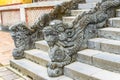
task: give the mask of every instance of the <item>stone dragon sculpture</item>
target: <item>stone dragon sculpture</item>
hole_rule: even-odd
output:
[[[51,62],[48,63],[47,68],[48,66],[47,72],[48,70],[48,75],[51,77],[56,77],[61,75],[64,74],[64,66],[69,64],[75,61],[76,60],[77,52],[82,49],[87,48],[87,40],[91,38],[97,37],[97,30],[100,28],[107,26],[107,23],[109,18],[114,16],[114,11],[110,11],[113,10],[115,10],[116,7],[120,6],[120,1],[118,0],[114,0],[110,1],[105,1],[97,4],[97,6],[93,9],[87,13],[83,13],[82,15],[78,15],[74,21],[73,20],[72,24],[66,24],[64,23],[60,20],[54,20],[49,23],[49,26],[47,26],[43,29],[44,37],[44,38],[47,42],[50,48],[49,53],[50,59],[51,57]]]
[[[27,28],[25,24],[24,23],[20,23],[20,24],[15,25],[11,27],[10,28],[12,37],[15,43],[15,47],[16,47],[13,51],[13,55],[15,59],[19,59],[24,57],[24,50],[30,49],[35,47],[34,46],[33,44],[35,43],[31,42],[32,38],[31,34],[31,30]]]
[[[13,56],[15,59],[19,59],[24,58],[24,50],[32,49],[35,48],[35,41],[37,41],[43,39],[43,35],[42,30],[44,27],[49,25],[49,22],[55,19],[62,19],[62,16],[66,16],[70,15],[70,10],[72,9],[76,9],[77,5],[80,3],[84,2],[84,0],[70,0],[72,1],[64,2],[62,3],[54,7],[54,8],[50,13],[42,15],[42,17],[39,17],[37,21],[33,24],[35,25],[33,25],[28,28],[28,26],[26,24],[21,22],[10,27],[11,35],[12,36],[16,47],[13,51]]]

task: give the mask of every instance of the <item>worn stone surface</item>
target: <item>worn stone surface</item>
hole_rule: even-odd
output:
[[[32,31],[26,27],[27,26],[23,23],[19,23],[21,24],[14,25],[10,27],[11,33],[11,35],[15,43],[15,47],[16,47],[13,51],[12,53],[14,58],[16,59],[20,59],[24,57],[24,50],[26,50],[30,49],[35,48],[35,45],[34,40],[35,42],[37,38],[38,40],[38,37],[36,33],[37,32]]]
[[[120,72],[120,67],[119,69],[120,65],[120,56],[118,55],[107,53],[104,52],[97,55],[94,55],[93,58],[93,65],[98,66],[96,67],[100,67],[104,69],[116,72]]]
[[[61,76],[54,78],[49,77],[47,73],[47,69],[44,67],[34,63],[30,61],[25,59],[20,59],[22,60],[11,60],[12,67],[23,73],[25,75],[34,80],[74,80],[65,76]]]
[[[120,29],[118,28],[105,28],[98,30],[98,36],[103,38],[116,40],[120,40]]]
[[[87,3],[83,4],[79,4],[78,8],[81,9],[91,9],[95,7],[96,5],[96,3]]]
[[[120,17],[120,9],[116,9],[116,17]]]
[[[99,41],[98,43],[99,39],[97,40],[98,39],[94,40],[90,39],[88,42],[88,48],[93,49],[100,50],[101,47]]]
[[[118,73],[114,73],[109,71],[103,70],[97,73],[93,74],[91,80],[119,80],[120,78],[120,74]]]
[[[91,64],[92,66],[93,62],[93,56],[100,53],[101,52],[90,49],[87,49],[80,51],[76,54],[79,55],[77,57],[77,61],[83,62],[84,63]]]
[[[118,73],[116,73],[105,70],[92,66],[82,63],[78,62],[75,62],[71,64],[67,66],[66,65],[64,70],[66,71],[64,73],[65,75],[70,77],[74,79],[75,80],[119,80],[120,78],[120,74]]]
[[[46,41],[44,40],[39,41],[35,42],[35,45],[36,49],[37,49],[47,52],[49,51],[49,47]]]
[[[112,17],[115,14],[110,10],[120,5],[120,2],[118,1],[106,1],[102,3],[98,3],[96,7],[92,10],[87,13],[83,13],[81,16],[81,14],[76,17],[73,22],[69,23],[68,25],[63,22],[60,20],[54,20],[49,23],[49,26],[46,26],[43,30],[44,38],[47,42],[50,48],[49,55],[51,59],[51,62],[48,63],[48,75],[52,77],[54,77],[59,76],[63,74],[63,70],[64,66],[69,64],[75,61],[76,59],[76,55],[77,51],[78,51],[82,49],[87,48],[87,41],[92,38],[97,37],[97,31],[98,29],[103,27],[106,26],[108,18]],[[100,48],[102,44],[98,44],[100,43],[97,44],[98,48]],[[105,46],[104,48],[101,49],[105,49]],[[95,46],[94,44],[93,48]]]
[[[32,29],[28,29],[28,27],[23,23],[19,23],[12,26],[11,25],[10,31],[11,29],[11,34],[14,40],[16,48],[13,51],[13,56],[15,59],[19,59],[24,58],[24,50],[26,50],[30,49],[35,48],[35,41],[43,39],[42,29],[46,26],[48,26],[50,21],[54,20],[55,19],[62,19],[62,16],[70,15],[71,12],[69,11],[72,9],[76,9],[78,4],[82,2],[84,2],[84,0],[72,0],[70,1],[64,2],[59,5],[56,5],[54,9],[55,10],[53,10],[49,13],[43,15],[42,17],[38,18],[38,19],[30,28]]]
[[[25,58],[29,59],[30,60],[43,66],[46,67],[47,63],[51,60],[50,59],[48,55],[49,54],[45,52],[40,50],[35,49],[31,50],[25,51]]]
[[[120,41],[107,39],[103,38],[93,38],[95,39],[90,39],[88,42],[88,47],[92,49],[95,49],[104,51],[117,54],[120,54]]]
[[[15,50],[15,54],[17,54],[16,52],[20,50],[20,52],[25,50],[25,48],[30,46],[25,44],[30,41],[31,41],[32,46],[30,47],[34,46],[34,42],[39,38],[37,37],[41,38],[44,34],[44,38],[47,42],[49,46],[49,56],[51,60],[47,65],[47,69],[43,69],[40,65],[36,64],[25,59],[23,60],[12,60],[11,62],[11,66],[17,69],[33,79],[49,79],[49,77],[57,77],[63,75],[64,73],[71,77],[72,78],[78,80],[80,79],[85,80],[91,79],[92,80],[105,79],[109,79],[108,77],[102,78],[94,74],[100,71],[103,72],[103,70],[98,68],[80,63],[70,64],[73,65],[64,69],[64,66],[68,65],[73,62],[76,61],[76,56],[78,51],[84,49],[88,47],[97,49],[105,51],[109,51],[112,52],[115,48],[115,53],[116,53],[120,52],[118,46],[118,41],[113,44],[110,44],[114,41],[108,40],[108,42],[104,39],[91,40],[88,43],[88,38],[89,39],[94,38],[98,36],[98,29],[107,26],[108,20],[109,18],[114,17],[114,8],[120,6],[120,1],[114,0],[116,1],[109,1],[103,0],[106,2],[98,3],[95,8],[94,8],[93,8],[95,5],[88,5],[86,6],[93,9],[86,13],[79,14],[74,20],[70,18],[68,19],[69,21],[73,20],[72,22],[68,22],[68,24],[64,23],[68,21],[61,21],[62,18],[65,14],[65,16],[69,16],[71,12],[71,9],[76,9],[76,5],[82,1],[77,0],[69,2],[66,2],[61,5],[57,5],[55,8],[52,12],[48,14],[44,14],[41,18],[39,18],[37,22],[31,27],[33,30],[26,29],[24,24],[22,25],[23,31],[22,30],[17,27],[12,27],[13,31],[17,33],[17,29],[18,28],[18,33],[16,36],[22,35],[26,36],[25,37],[30,35],[30,38],[24,38],[22,37],[18,38],[18,43],[16,40],[16,44],[22,42],[20,47],[18,46],[19,50]],[[45,70],[43,72],[47,73],[48,71],[48,76],[45,76],[46,74],[43,75],[39,69],[41,69]],[[17,59],[24,57],[24,53],[23,52],[16,57],[18,57]],[[86,57],[89,61],[90,60],[89,56],[92,57],[92,55],[90,55]],[[109,74],[109,71],[104,71],[108,73],[102,73],[106,75]],[[23,39],[23,41],[27,41],[26,43],[19,40]],[[83,4],[82,9],[87,4]],[[115,73],[112,73],[116,75],[111,77],[114,77],[117,75]],[[92,64],[92,60],[91,62],[87,62],[89,63]],[[101,43],[98,41],[101,40]],[[25,28],[25,32],[24,34],[24,30]],[[16,37],[14,40],[16,39],[17,41]],[[87,41],[88,45],[87,47]],[[30,49],[30,48],[26,48],[28,49]],[[36,66],[35,67],[35,68],[32,67]],[[43,30],[43,34],[42,33]]]
[[[109,21],[109,26],[114,27],[118,27],[119,29],[120,25],[119,27],[120,23],[120,18],[118,17],[114,17],[116,18],[110,18]]]
[[[75,62],[67,66],[65,66],[64,73],[65,75],[70,77],[74,79],[75,80],[90,80],[91,79],[91,75],[101,71],[103,69],[95,68],[97,67],[90,66],[86,64],[78,62]],[[78,66],[79,66],[79,67],[78,68]]]
[[[54,76],[58,76],[63,74],[63,67],[68,64],[72,61],[74,61],[75,57],[74,59],[75,56],[71,56],[70,58],[70,55],[73,55],[71,51],[69,54],[69,50],[73,50],[71,49],[72,47],[78,49],[77,48],[77,46],[72,44],[74,43],[73,42],[65,43],[67,41],[65,41],[66,39],[71,37],[71,36],[75,34],[73,33],[71,33],[72,29],[68,28],[67,26],[62,23],[63,22],[59,20],[55,20],[51,22],[49,27],[44,28],[43,33],[44,31],[44,37],[48,44],[50,48],[49,55],[51,59],[52,63],[51,61],[48,65],[48,72],[49,76],[53,77]],[[70,29],[69,31],[64,32],[66,28]],[[67,50],[67,46],[68,48],[69,46],[73,46],[70,48]],[[59,47],[62,43],[63,46]],[[64,33],[68,33],[68,37],[66,34]],[[66,47],[66,50],[63,48]],[[69,41],[71,41],[70,39]],[[69,34],[70,33],[70,36]]]
[[[84,49],[86,50],[79,51],[78,54],[77,60],[84,63],[99,67],[100,68],[112,71],[113,72],[120,72],[119,69],[120,71],[119,65],[120,67],[120,56],[115,54],[101,51],[89,49]]]

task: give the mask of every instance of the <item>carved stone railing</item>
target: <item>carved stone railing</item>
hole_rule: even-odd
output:
[[[48,68],[48,75],[51,77],[56,77],[62,75],[64,71],[64,66],[69,64],[75,61],[76,59],[77,52],[82,49],[87,48],[87,41],[92,38],[97,37],[97,30],[100,28],[107,26],[108,19],[111,17],[114,17],[115,9],[116,7],[120,6],[120,1],[118,0],[114,0],[108,1],[104,0],[103,2],[97,4],[97,6],[93,9],[87,13],[83,13],[82,15],[78,15],[74,21],[70,24],[69,25],[62,22],[62,16],[68,16],[70,15],[70,11],[71,9],[75,9],[78,7],[76,7],[79,3],[84,2],[81,0],[73,0],[69,2],[65,2],[60,5],[57,5],[54,10],[47,14],[45,14],[40,18],[36,22],[30,29],[24,24],[26,23],[21,23],[14,25],[10,27],[11,33],[15,43],[16,48],[13,51],[13,56],[15,59],[19,59],[24,58],[24,50],[35,48],[35,41],[43,39],[43,35],[44,33],[44,38],[47,42],[50,48],[49,53],[50,59],[51,57],[51,62],[49,62],[47,66]]]
[[[68,25],[64,23],[60,20],[53,20],[52,18],[53,21],[50,20],[49,26],[47,26],[43,29],[44,37],[48,44],[50,48],[49,53],[50,59],[51,57],[51,62],[49,62],[47,66],[48,68],[48,75],[51,77],[56,77],[62,75],[64,72],[64,66],[69,64],[75,61],[76,61],[76,56],[78,51],[82,49],[87,48],[87,41],[92,38],[97,37],[97,30],[100,28],[107,26],[108,22],[108,20],[110,17],[114,17],[114,15],[115,11],[114,11],[116,7],[120,6],[120,0],[113,0],[109,1],[104,1],[100,3],[97,4],[96,7],[87,13],[83,13],[82,15],[78,15],[74,21],[70,24]]]
[[[42,30],[44,27],[49,25],[49,22],[55,19],[60,19],[61,21],[62,17],[62,16],[66,16],[70,15],[71,12],[69,11],[72,9],[76,9],[78,4],[84,2],[84,0],[70,0],[72,1],[64,2],[62,4],[55,6],[54,10],[53,10],[49,13],[48,14],[44,14],[41,18],[38,18],[38,19],[32,27],[31,25],[31,29],[28,28],[25,23],[19,23],[10,27],[11,33],[12,36],[16,47],[13,51],[13,56],[15,59],[19,59],[24,58],[24,50],[27,50],[35,48],[35,41],[37,41],[43,39],[43,35]]]

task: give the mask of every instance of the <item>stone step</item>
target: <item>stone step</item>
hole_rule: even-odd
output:
[[[101,68],[115,72],[120,72],[120,55],[113,54],[107,53],[109,52],[104,52],[96,50],[88,49],[84,49],[86,50],[79,51],[78,54],[77,60],[81,62],[96,66],[100,68]]]
[[[116,9],[116,17],[120,17],[120,9]]]
[[[49,47],[46,41],[44,40],[40,41],[35,42],[35,45],[37,49],[44,50],[42,51],[48,52],[49,48]]]
[[[99,2],[102,2],[102,0],[86,0],[86,3],[92,3],[97,2],[95,3]]]
[[[109,26],[115,27],[119,27],[120,29],[120,17],[116,17],[114,18],[110,18],[109,21]]]
[[[116,54],[120,54],[120,41],[107,39],[103,38],[93,38],[95,39],[90,39],[88,42],[88,48],[93,49],[99,50],[112,53]]]
[[[82,10],[71,10],[71,14],[72,16],[76,16],[82,14],[84,12],[89,12],[90,9],[84,9]]]
[[[64,71],[65,73],[64,74],[69,77],[73,78],[75,80],[120,80],[120,74],[112,72],[105,70],[92,66],[82,63],[78,62],[75,62],[67,66],[65,66]]]
[[[25,58],[26,58],[36,63],[46,67],[47,64],[50,60],[48,53],[41,50],[34,49],[32,50],[25,51]]]
[[[107,28],[99,29],[98,32],[99,37],[110,39],[116,40],[120,40],[120,28],[115,28],[109,27]]]
[[[83,4],[79,4],[78,7],[80,9],[91,9],[95,7],[96,5],[96,3],[81,3]]]
[[[68,16],[70,17],[63,17],[63,23],[69,23],[73,22],[73,20],[77,17],[73,16]]]
[[[34,63],[35,62],[32,62],[26,59],[23,59],[19,60],[11,60],[11,67],[12,67],[22,73],[27,76],[33,80],[72,80],[72,79],[65,76],[62,76],[54,78],[50,78],[47,74],[47,68],[44,67]]]

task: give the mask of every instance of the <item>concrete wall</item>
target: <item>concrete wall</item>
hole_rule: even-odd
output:
[[[22,22],[26,22],[29,26],[33,25],[36,20],[38,19],[38,17],[45,13],[47,13],[51,11],[54,7],[54,6],[63,2],[63,0],[62,0],[60,1],[45,1],[37,3],[25,4],[20,5],[16,5],[8,6],[0,7],[0,25],[6,26],[10,26],[17,23]],[[70,1],[68,0],[64,0],[65,1]]]

